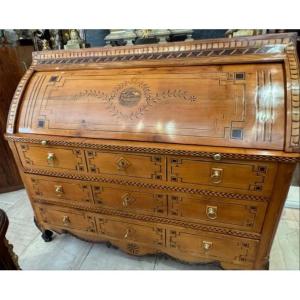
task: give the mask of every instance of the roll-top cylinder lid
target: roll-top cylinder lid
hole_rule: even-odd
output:
[[[180,58],[173,59],[170,64],[155,65],[127,63],[126,68],[119,63],[107,68],[98,68],[89,64],[64,68],[64,63],[58,68],[37,68],[28,81],[21,98],[14,132],[60,136],[95,138],[202,145],[278,150],[284,150],[287,133],[291,134],[291,129],[285,130],[290,124],[290,105],[287,101],[287,91],[288,85],[283,62],[272,60],[250,62],[252,59],[241,59],[242,63],[236,58],[232,64],[227,58],[226,63],[217,63],[208,58],[199,63],[193,58],[186,57],[183,64]]]

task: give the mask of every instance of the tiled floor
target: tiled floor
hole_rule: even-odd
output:
[[[19,264],[23,270],[31,270],[36,269],[43,270],[47,269],[62,270],[97,270],[128,269],[150,270],[157,269],[161,270],[192,269],[214,269],[216,268],[208,265],[195,265],[183,264],[170,258],[166,259],[159,256],[151,256],[137,257],[128,255],[114,248],[107,248],[105,244],[96,244],[85,242],[68,235],[56,235],[52,242],[46,243],[41,239],[39,230],[35,226],[33,222],[33,214],[25,190],[21,190],[15,192],[0,194],[0,208],[6,211],[9,218],[10,223],[7,235],[8,240],[14,245],[14,251],[19,257]],[[299,209],[285,208],[280,222],[271,253],[270,269],[279,270],[299,270]],[[299,199],[299,188],[294,188],[288,196]]]

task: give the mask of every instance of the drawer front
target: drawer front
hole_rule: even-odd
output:
[[[226,161],[218,162],[209,160],[188,158],[168,157],[168,177],[171,182],[176,182],[191,185],[202,185],[214,187],[218,187],[235,190],[235,191],[252,192],[263,194],[270,194],[277,169],[276,163],[243,161]]]
[[[138,223],[140,224],[130,222],[111,219],[106,218],[102,217],[97,217],[97,226],[99,234],[106,236],[113,239],[130,241],[148,245],[151,246],[165,246],[165,229],[162,228],[156,225],[149,225],[145,223]]]
[[[164,156],[155,155],[139,154],[139,155],[124,153],[109,153],[97,151],[90,150],[86,150],[86,153],[88,170],[90,173],[102,175],[115,175],[136,178],[152,179],[162,181],[166,180],[166,160]]]
[[[79,204],[86,204],[99,206],[132,212],[134,211],[147,214],[154,214],[163,216],[167,216],[167,195],[154,192],[156,191],[141,191],[134,187],[115,185],[85,181],[74,180],[70,179],[50,177],[34,175],[25,175],[27,185],[31,194],[34,199],[40,199],[52,201],[58,201],[62,203],[71,202],[76,202]]]
[[[80,181],[57,178],[41,176],[29,176],[29,174],[26,178],[27,183],[30,187],[30,191],[32,192],[34,198],[41,199],[59,201],[65,202],[66,201],[71,201],[83,203],[93,203],[92,189],[89,183],[84,182]]]
[[[207,258],[211,260],[220,260],[238,264],[255,262],[254,261],[258,244],[258,241],[219,234],[205,232],[201,233],[194,231],[190,231],[183,229],[176,229],[167,229],[167,246],[174,251],[177,251],[183,254],[191,255],[197,257]]]
[[[34,175],[25,175],[25,181],[31,194],[34,199],[60,202],[61,203],[74,202],[80,205],[84,205],[114,209],[131,213],[160,216],[175,219],[181,219],[186,221],[204,223],[208,225],[226,227],[255,232],[259,233],[261,230],[267,206],[267,202],[213,197],[215,196],[182,194],[168,194],[153,190],[141,189],[130,186],[114,185],[106,183],[102,183]]]
[[[96,233],[96,227],[95,223],[94,216],[88,214],[83,212],[71,209],[65,208],[53,208],[46,206],[38,206],[37,209],[38,217],[43,223],[59,227],[60,228],[77,230],[92,233]]]
[[[205,196],[200,196],[194,197],[187,195],[179,196],[181,195],[169,195],[169,215],[173,217],[180,218],[187,220],[206,223],[211,225],[233,227],[237,229],[258,232],[261,230],[267,206],[266,202],[253,201],[222,198],[218,199],[213,197]]]
[[[86,172],[86,167],[83,150],[79,149],[53,147],[36,145],[36,144],[17,143],[16,145],[22,162],[23,166],[29,168],[37,168],[56,169],[60,171],[73,171]]]
[[[148,214],[167,215],[167,197],[166,195],[153,192],[142,192],[138,190],[117,186],[109,185],[93,184],[92,186],[95,203],[99,205],[107,207],[121,210],[134,211],[139,211]]]

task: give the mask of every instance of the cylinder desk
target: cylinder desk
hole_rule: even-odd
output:
[[[282,34],[125,47],[35,52],[31,66],[20,82],[12,101],[8,118],[6,138],[9,142],[29,196],[37,224],[45,241],[50,241],[53,233],[69,233],[81,239],[96,242],[108,242],[133,255],[164,253],[185,262],[196,263],[216,262],[225,269],[267,269],[270,250],[296,163],[299,159],[300,135],[299,67],[296,52],[296,34]]]

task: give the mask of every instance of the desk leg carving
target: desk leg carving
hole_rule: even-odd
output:
[[[52,241],[53,237],[53,232],[49,230],[41,228],[41,227],[38,223],[35,217],[34,218],[34,222],[36,226],[42,233],[41,238],[42,236],[42,238],[45,242],[49,242]]]

